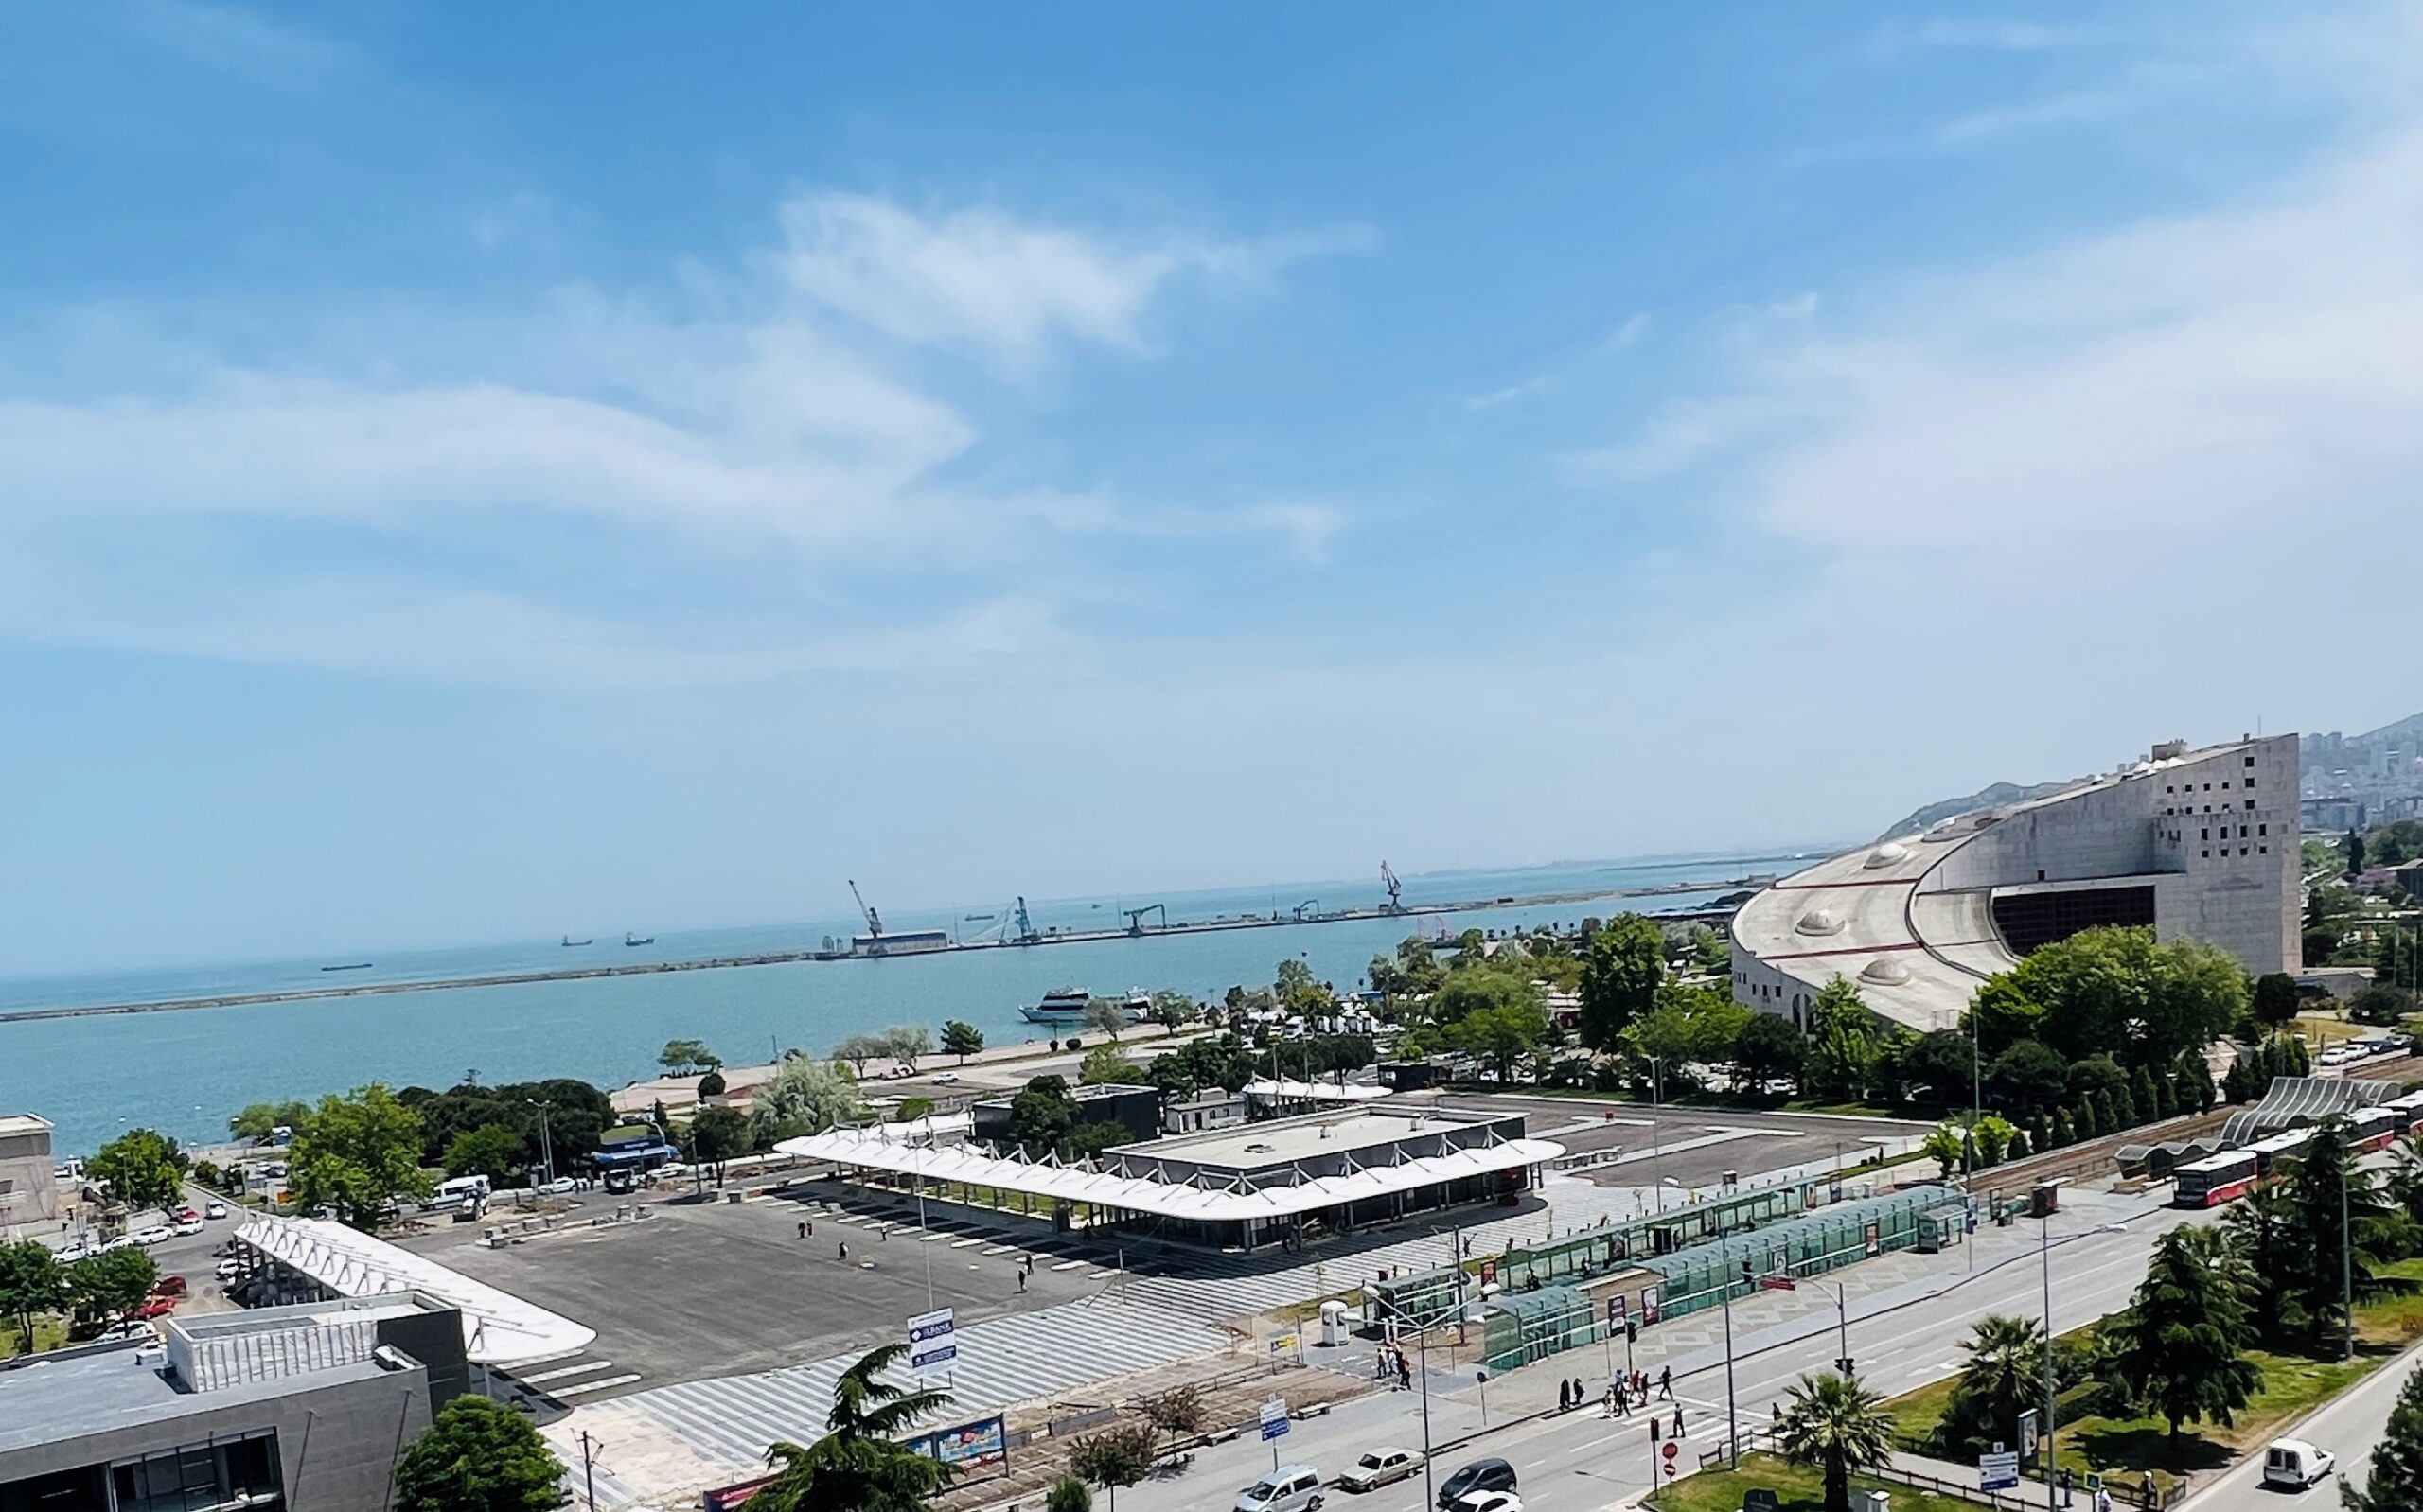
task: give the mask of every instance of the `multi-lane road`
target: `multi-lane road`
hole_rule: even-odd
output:
[[[2401,1389],[2414,1371],[2423,1367],[2423,1346],[2419,1346],[2365,1378],[2352,1389],[2324,1405],[2287,1434],[2312,1442],[2339,1456],[2341,1471],[2361,1487],[2364,1484],[2371,1449],[2380,1439]],[[2175,1512],[2278,1512],[2299,1505],[2299,1499],[2262,1485],[2260,1456],[2239,1465],[2184,1502]],[[2336,1509],[2340,1503],[2334,1488],[2326,1483],[2305,1493],[2302,1501],[2315,1508]]]
[[[2057,1216],[2046,1253],[2032,1247],[1964,1271],[1965,1257],[1946,1256],[1944,1273],[1910,1286],[1853,1301],[1848,1341],[1865,1383],[1889,1396],[1940,1379],[1960,1366],[1962,1342],[1974,1320],[1991,1313],[2043,1314],[2048,1269],[2056,1328],[2073,1328],[2123,1306],[2140,1281],[2154,1236],[2176,1224],[2207,1217],[2149,1206],[2113,1223],[2107,1212]],[[1526,1512],[1595,1512],[1637,1497],[1649,1487],[1654,1454],[1644,1414],[1610,1420],[1594,1410],[1538,1417],[1536,1399],[1518,1408],[1512,1398],[1539,1396],[1541,1384],[1525,1374],[1491,1386],[1490,1430],[1482,1433],[1480,1391],[1469,1379],[1433,1378],[1429,1408],[1431,1441],[1469,1440],[1437,1453],[1438,1477],[1477,1456],[1503,1456],[1518,1468]],[[1772,1408],[1803,1375],[1828,1368],[1837,1350],[1837,1320],[1830,1309],[1735,1340],[1732,1398],[1744,1433],[1767,1421]],[[1423,1447],[1421,1394],[1397,1392],[1357,1399],[1322,1417],[1297,1424],[1276,1444],[1282,1462],[1312,1464],[1332,1478],[1366,1449],[1382,1444]],[[1130,1512],[1205,1512],[1230,1507],[1237,1492],[1271,1468],[1273,1446],[1249,1439],[1205,1449],[1184,1475],[1130,1488],[1121,1498]],[[1681,1452],[1689,1465],[1724,1434],[1727,1402],[1724,1353],[1717,1347],[1673,1362],[1688,1431]],[[1369,1495],[1332,1494],[1335,1512],[1422,1512],[1427,1502],[1420,1476]],[[1604,1386],[1600,1350],[1563,1356],[1594,1394]]]

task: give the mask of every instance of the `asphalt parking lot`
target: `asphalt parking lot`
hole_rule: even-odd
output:
[[[975,1230],[946,1228],[937,1213],[932,1242],[921,1242],[913,1224],[884,1238],[867,1222],[845,1223],[789,1200],[768,1198],[742,1204],[664,1202],[638,1222],[567,1230],[494,1251],[476,1244],[479,1225],[450,1225],[406,1242],[435,1260],[598,1330],[591,1353],[653,1385],[799,1364],[899,1339],[907,1319],[929,1309],[929,1267],[933,1305],[954,1308],[962,1324],[1091,1294],[1100,1288],[1088,1265],[1054,1272],[1059,1256],[1039,1256],[1026,1293],[1018,1291],[1019,1250],[987,1255],[999,1239],[963,1243]],[[798,1238],[802,1220],[815,1223],[812,1238]]]
[[[1929,1124],[1855,1116],[1752,1112],[1730,1109],[1662,1107],[1654,1113],[1647,1105],[1621,1100],[1537,1096],[1446,1094],[1440,1099],[1441,1106],[1525,1115],[1529,1134],[1563,1145],[1573,1154],[1619,1150],[1626,1159],[1577,1172],[1605,1185],[1649,1186],[1665,1177],[1686,1187],[1714,1186],[1730,1170],[1745,1182],[1775,1169],[1857,1152],[1865,1141],[1924,1135]]]

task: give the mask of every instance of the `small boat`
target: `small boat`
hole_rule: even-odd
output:
[[[324,972],[345,972],[371,969],[374,963],[367,961],[324,965],[319,969]]]
[[[1084,1024],[1096,1000],[1087,989],[1064,988],[1052,991],[1036,1005],[1021,1007],[1020,1014],[1028,1022],[1058,1028],[1079,1027]],[[1128,1024],[1141,1022],[1150,1005],[1150,995],[1132,990],[1119,1005]]]
[[[587,946],[592,944],[592,939],[588,937],[577,939],[566,935],[561,938],[560,943],[562,947],[571,948]]]
[[[626,947],[633,947],[648,945],[655,943],[653,935],[643,937],[627,931],[623,942]]]

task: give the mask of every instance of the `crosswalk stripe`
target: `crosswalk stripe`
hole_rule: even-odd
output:
[[[620,1375],[575,1384],[553,1391],[548,1394],[559,1398],[586,1394],[637,1381],[644,1378],[638,1372]]]
[[[536,1385],[548,1381],[612,1367],[612,1361],[599,1360],[537,1374],[522,1374],[514,1378],[528,1385]]]

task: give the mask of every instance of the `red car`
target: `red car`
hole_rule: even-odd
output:
[[[172,1215],[172,1221],[182,1222],[199,1222],[202,1217],[201,1212],[188,1204],[178,1207]]]
[[[155,1296],[129,1314],[131,1318],[137,1321],[150,1321],[171,1313],[176,1306],[176,1299],[167,1296]]]
[[[180,1298],[188,1294],[188,1279],[181,1275],[170,1275],[160,1278],[153,1289],[153,1296]]]

